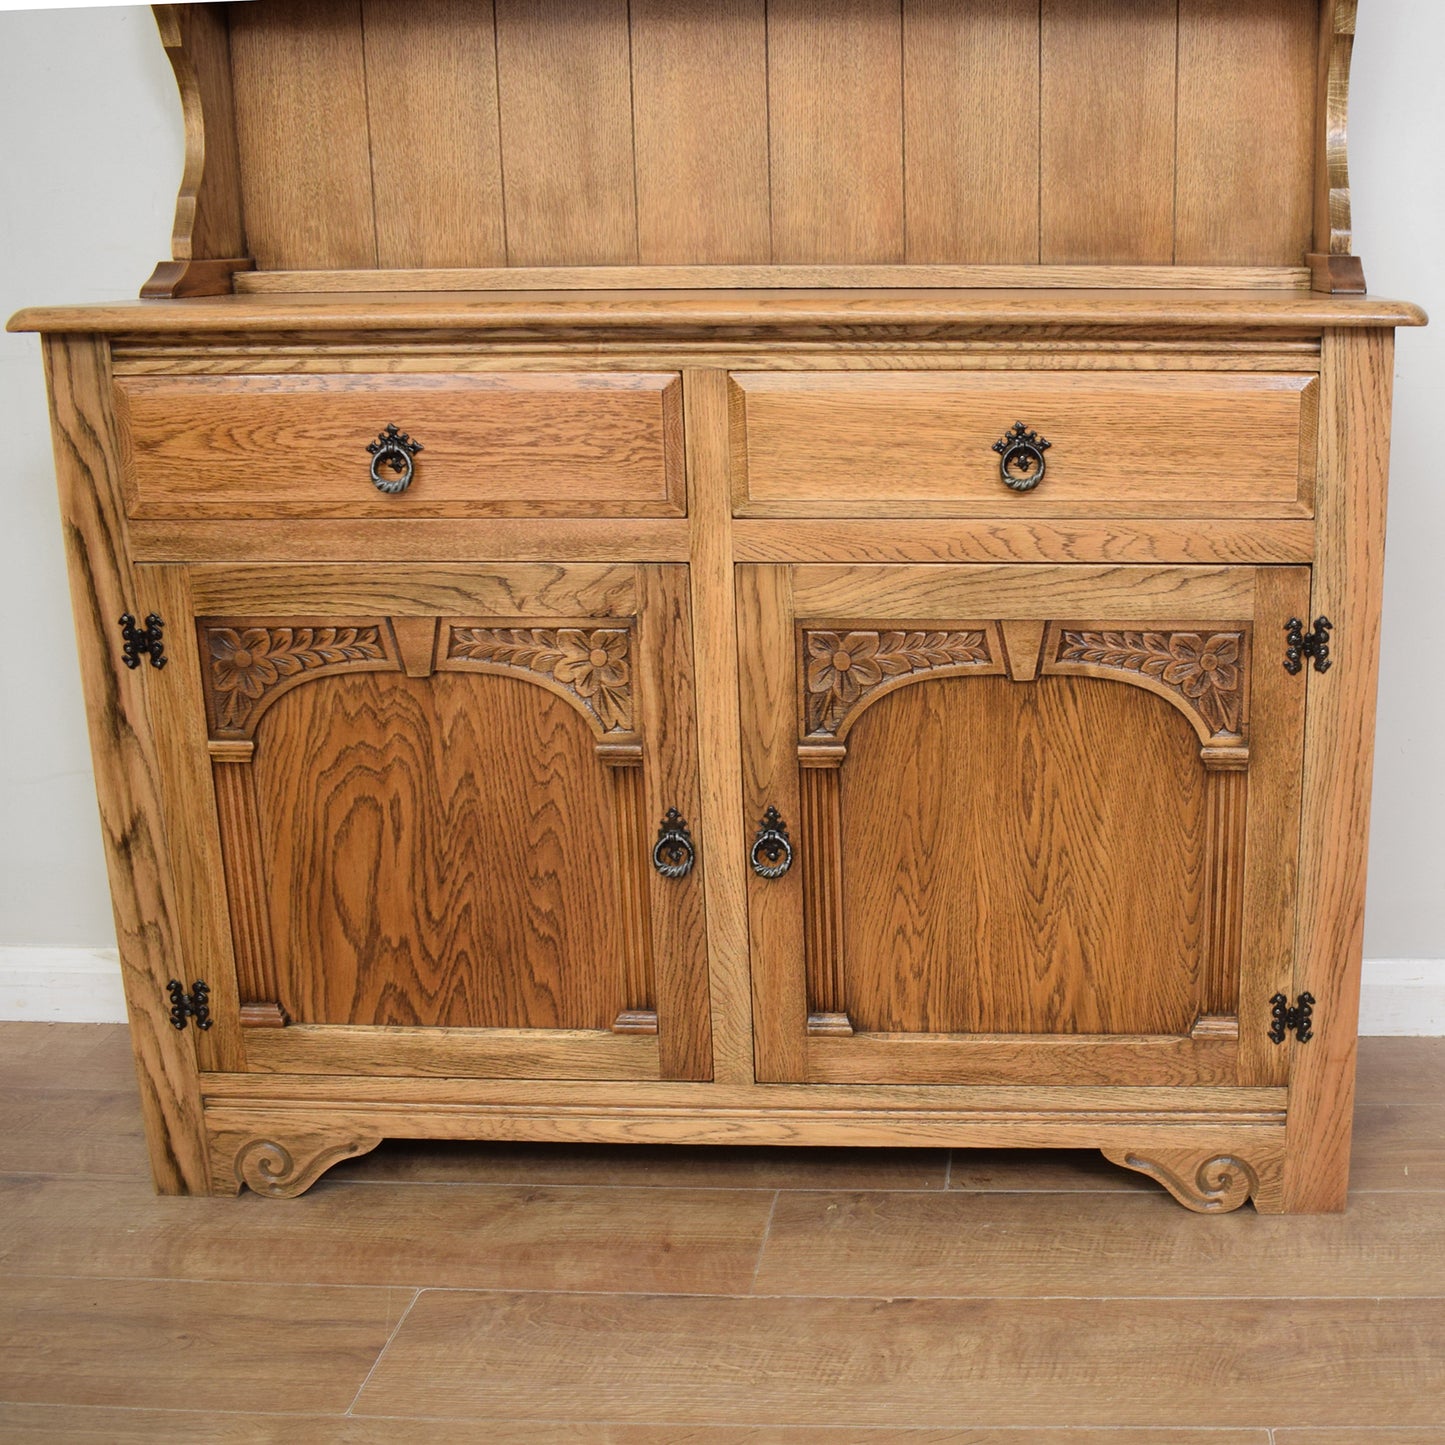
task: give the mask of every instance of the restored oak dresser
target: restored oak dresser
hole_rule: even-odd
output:
[[[122,964],[158,1188],[291,1195],[383,1138],[1097,1148],[1197,1210],[1338,1211],[1348,1175],[1394,327],[1424,322],[1417,308],[1370,297],[1351,245],[1344,120],[1354,0],[262,0],[156,9],[179,82],[189,143],[170,260],[132,303],[28,311],[10,324],[44,333],[64,527]]]

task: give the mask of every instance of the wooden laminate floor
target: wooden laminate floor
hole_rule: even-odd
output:
[[[133,1071],[120,1027],[0,1024],[0,1441],[9,1442],[614,1442],[618,1445],[825,1445],[892,1440],[937,1445],[1445,1445],[1445,1040],[1364,1041],[1353,1199],[1344,1217],[1191,1216],[1148,1181],[1088,1154],[394,1145],[335,1169],[298,1202],[156,1198],[146,1175]]]

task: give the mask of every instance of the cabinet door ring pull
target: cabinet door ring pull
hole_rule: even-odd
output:
[[[751,867],[759,877],[769,880],[777,879],[787,873],[793,863],[793,849],[787,834],[787,825],[774,806],[770,805],[764,814],[750,852]]]
[[[695,861],[695,847],[686,821],[675,807],[669,809],[659,827],[657,840],[652,851],[652,863],[657,872],[666,879],[681,879],[691,872]]]

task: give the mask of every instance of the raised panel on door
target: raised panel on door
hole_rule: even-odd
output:
[[[1290,983],[1305,680],[1285,672],[1285,624],[1308,605],[1307,569],[903,566],[749,566],[738,569],[747,827],[756,844],[749,881],[758,1077],[840,1083],[1271,1084],[1284,1080],[1285,1054],[1269,1041],[1270,997]]]
[[[147,567],[139,570],[166,619],[172,668],[151,692],[165,715],[162,765],[181,888],[210,906],[188,910],[187,954],[213,983],[217,1023],[206,1039],[209,1066],[277,1072],[576,1078],[708,1078],[711,1074],[706,964],[695,834],[654,855],[664,817],[695,826],[698,813],[685,567],[519,564],[493,567]]]

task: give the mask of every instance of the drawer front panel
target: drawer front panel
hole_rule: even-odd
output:
[[[136,518],[579,516],[678,516],[685,513],[680,378],[668,373],[512,373],[445,375],[334,375],[118,378],[115,404],[125,451],[128,510]],[[391,423],[422,444],[409,488],[388,496],[372,483],[367,446]]]
[[[732,378],[734,504],[739,515],[913,515],[1021,517],[1110,515],[1309,516],[1312,503],[1318,383],[1314,375],[1269,373],[929,372],[813,373],[735,373]],[[1017,490],[1004,483],[997,443],[1019,422],[1046,442],[1043,477],[1031,490]]]

